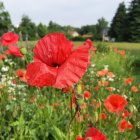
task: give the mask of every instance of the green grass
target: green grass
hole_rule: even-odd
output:
[[[140,43],[134,43],[120,42],[122,43],[116,42],[111,43],[113,42],[105,42],[109,47],[114,48],[123,49],[130,52],[131,54],[139,58],[140,58]],[[84,42],[75,42],[73,43],[77,46],[82,44]],[[93,40],[93,45],[95,46],[100,42],[94,42]]]
[[[105,44],[111,48],[117,48],[123,50],[127,51],[126,52],[131,58],[133,62],[133,69],[132,73],[135,79],[136,79],[136,83],[140,83],[140,43],[135,43],[121,42],[122,43],[116,42],[105,42]],[[84,43],[82,42],[74,42],[75,45],[78,46]],[[93,46],[95,46],[100,42],[94,42],[93,40]]]

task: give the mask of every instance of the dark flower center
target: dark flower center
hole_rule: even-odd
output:
[[[50,64],[53,66],[51,67],[59,67],[60,65],[61,64],[54,63]]]

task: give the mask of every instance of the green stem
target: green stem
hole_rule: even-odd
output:
[[[100,116],[99,114],[100,118],[99,116],[100,120],[99,118],[100,122],[99,120],[100,126],[100,130],[102,127],[102,115],[101,117],[102,113],[102,108],[101,101],[99,99],[100,107],[100,113],[99,111]]]

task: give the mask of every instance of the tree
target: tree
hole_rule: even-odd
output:
[[[108,22],[102,17],[103,18],[98,19],[98,23],[96,25],[96,33],[98,37],[98,39],[101,39],[102,37],[104,32],[107,32],[108,26]]]
[[[79,29],[79,33],[82,35],[87,34],[95,34],[96,30],[96,26],[94,25],[84,25],[86,26],[82,26],[80,30]]]
[[[39,25],[37,27],[37,32],[39,37],[41,38],[45,36],[48,32],[47,26],[42,24],[43,23],[39,23]]]
[[[115,38],[117,42],[118,41],[122,41],[126,40],[126,30],[127,26],[126,19],[127,15],[126,17],[126,8],[124,2],[120,3],[116,13],[112,21],[109,31],[109,36]]]
[[[24,14],[21,20],[21,24],[20,22],[18,29],[19,30],[17,31],[22,33],[23,40],[25,40],[26,36],[27,35],[28,35],[28,39],[31,40],[35,40],[37,36],[37,28],[35,23],[33,23],[29,17],[25,15]]]
[[[130,5],[129,9],[128,10],[128,23],[127,21],[128,25],[127,32],[128,41],[135,42],[140,42],[140,0],[133,0]]]
[[[62,26],[52,21],[50,21],[48,27],[48,29],[49,33],[56,32],[63,32],[63,30]]]
[[[9,31],[12,27],[12,25],[9,13],[6,11],[4,6],[2,2],[0,2],[0,36],[4,33]]]

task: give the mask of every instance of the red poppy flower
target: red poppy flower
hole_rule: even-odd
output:
[[[107,138],[99,131],[95,128],[88,128],[86,132],[86,134],[84,138],[82,138],[79,136],[76,137],[76,140],[87,140],[89,138],[91,140],[107,140]]]
[[[130,77],[126,79],[125,78],[124,83],[127,85],[132,83],[134,79]]]
[[[119,113],[122,111],[127,103],[127,102],[124,97],[121,96],[117,94],[111,94],[113,95],[109,95],[104,101],[104,105],[108,111],[114,113],[114,112]]]
[[[14,46],[10,46],[9,49],[4,52],[6,54],[10,54],[16,56],[20,58],[22,57],[22,54],[20,53],[20,49]]]
[[[121,119],[123,120],[120,120],[118,124],[118,128],[120,132],[123,132],[127,129],[132,129],[132,127],[133,127],[131,123],[128,123],[125,119]]]
[[[91,93],[88,91],[84,91],[84,96],[87,100],[88,99],[91,97]]]
[[[91,44],[89,41],[85,43],[86,44],[77,48],[73,51],[72,49],[73,45],[70,41],[66,39],[64,35],[60,33],[53,33],[48,35],[47,35],[38,41],[33,51],[34,55],[34,62],[31,63],[27,65],[27,71],[26,75],[28,84],[32,86],[36,86],[40,87],[47,86],[52,86],[56,88],[64,88],[72,85],[78,82],[78,81],[84,74],[89,63],[89,55],[88,53],[91,46],[89,45]]]
[[[119,52],[121,56],[124,56],[125,54],[125,50],[120,50]]]
[[[98,91],[99,87],[98,89],[98,86],[95,86],[94,89],[94,91]]]
[[[8,46],[16,44],[18,40],[18,35],[12,32],[6,32],[8,33],[4,33],[1,38],[1,44],[4,46]]]
[[[26,70],[22,69],[18,69],[17,71],[16,69],[16,76],[18,76],[20,80],[20,81],[25,82],[26,82],[26,80],[25,76]]]
[[[132,86],[131,89],[132,92],[138,92],[138,88],[136,86]]]
[[[99,119],[100,120],[105,120],[106,118],[106,114],[105,113],[101,113],[101,115],[100,113],[98,117]]]
[[[0,60],[3,60],[7,57],[5,55],[1,54],[0,55]]]
[[[125,118],[130,117],[132,116],[132,113],[130,112],[127,111],[129,110],[124,110],[122,114],[122,117],[124,118],[127,117]]]

